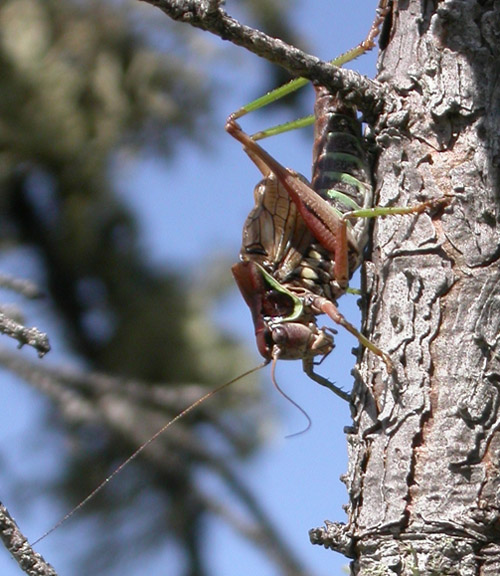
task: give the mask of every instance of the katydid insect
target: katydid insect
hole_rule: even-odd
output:
[[[264,182],[256,190],[257,206],[246,221],[244,228],[244,244],[247,255],[254,255],[233,266],[233,273],[252,313],[258,334],[259,349],[267,362],[214,389],[192,404],[170,421],[141,446],[90,494],[60,521],[32,544],[37,543],[58,528],[84,506],[149,445],[176,422],[217,392],[262,367],[275,357],[273,350],[269,345],[278,346],[280,359],[302,359],[306,373],[313,379],[333,390],[346,401],[350,396],[313,371],[314,357],[325,357],[334,347],[332,329],[317,327],[315,318],[323,309],[334,319],[340,318],[340,322],[375,350],[379,351],[339,314],[330,298],[336,297],[345,291],[344,282],[335,283],[343,274],[334,275],[327,250],[320,242],[316,242],[304,216],[302,204],[291,200],[291,195],[278,176],[287,181],[291,179],[293,186],[298,181],[318,199],[331,209],[331,205],[310,189],[305,180],[280,165],[249,137],[230,119],[228,123],[228,130],[248,147],[247,152],[265,176]],[[359,233],[345,221],[339,228],[344,229],[353,266],[357,266],[359,258],[355,236]],[[268,271],[269,262],[273,263],[278,273]],[[263,243],[261,253],[254,247],[257,242]],[[318,170],[322,171],[322,161],[318,156]],[[333,221],[339,222],[343,219],[337,214]],[[295,278],[288,283],[288,273]],[[262,234],[261,225],[266,230]]]
[[[236,123],[237,118],[268,104],[306,84],[305,79],[297,79],[242,108],[230,116],[225,129],[239,141],[264,178],[254,191],[255,205],[244,226],[241,262],[233,266],[232,273],[251,312],[259,351],[269,361],[279,359],[302,359],[304,371],[314,380],[328,387],[347,401],[350,396],[314,372],[314,357],[325,357],[334,347],[333,330],[316,326],[316,315],[323,313],[352,333],[362,344],[383,359],[389,372],[393,368],[389,357],[365,337],[339,313],[335,302],[347,289],[349,278],[358,266],[368,237],[366,219],[360,219],[353,226],[348,219],[358,214],[355,210],[371,208],[373,199],[369,172],[362,142],[361,128],[353,108],[344,105],[326,90],[316,87],[315,115],[249,136]],[[312,185],[300,174],[285,168],[255,142],[259,139],[311,123],[315,123]],[[371,49],[387,10],[387,0],[380,1],[376,17],[366,39],[353,49],[331,62],[340,66]]]
[[[315,380],[332,389],[344,399],[348,401],[350,396],[313,372],[313,360],[315,356],[326,356],[333,348],[333,330],[324,328],[318,329],[315,321],[316,309],[303,295],[297,296],[285,286],[285,277],[278,276],[278,281],[256,259],[242,262],[233,266],[233,273],[239,280],[239,285],[252,311],[258,311],[254,318],[257,325],[263,329],[259,342],[260,350],[266,358],[266,362],[209,392],[180,413],[143,444],[89,495],[52,528],[32,543],[36,544],[62,525],[84,506],[149,445],[176,422],[209,398],[229,385],[266,365],[271,360],[266,347],[270,329],[272,340],[280,346],[281,358],[291,359],[302,358],[306,372]],[[311,249],[309,256],[314,259],[312,235],[296,204],[290,200],[290,195],[275,176],[276,166],[269,167],[270,159],[261,160],[261,148],[256,143],[258,154],[248,153],[267,178],[263,184],[261,198],[270,217],[267,227],[271,226],[276,232],[276,236],[271,236],[267,233],[259,236],[274,262],[280,260],[280,255],[285,257],[289,267],[307,269],[303,251]],[[257,238],[255,226],[259,227],[264,221],[256,207],[255,217],[250,216],[245,225],[246,243],[249,247],[253,238]],[[285,205],[290,214],[284,216],[282,224],[276,226],[281,205]],[[284,273],[287,268],[287,264],[280,261],[279,270]],[[275,184],[276,195],[274,199],[269,192]],[[237,124],[230,121],[230,125],[238,132]],[[320,245],[316,245],[317,250],[325,252]],[[294,249],[287,246],[290,241],[294,244]],[[269,318],[276,320],[276,324],[269,322]],[[241,132],[243,139],[250,138]],[[280,322],[281,318],[286,318],[287,322]],[[293,179],[299,178],[293,173]],[[311,270],[319,268],[314,265]]]
[[[268,360],[287,359],[302,359],[304,371],[314,380],[328,387],[344,399],[349,399],[348,395],[314,372],[314,357],[327,355],[334,347],[332,330],[317,327],[316,315],[325,314],[356,337],[360,343],[382,359],[389,373],[393,369],[389,356],[368,339],[343,317],[336,305],[337,299],[347,291],[349,278],[360,264],[368,236],[368,218],[392,214],[420,213],[434,203],[426,202],[414,207],[373,208],[373,194],[360,126],[354,109],[321,87],[316,87],[315,122],[315,139],[313,155],[313,175],[311,184],[301,175],[284,167],[261,147],[255,140],[291,128],[291,123],[249,137],[236,122],[236,118],[274,99],[273,92],[231,115],[226,124],[226,130],[243,145],[245,151],[265,178],[254,191],[255,205],[244,226],[241,262],[233,266],[233,275],[252,314],[259,353]],[[386,9],[386,2],[380,2],[379,16],[375,21],[366,40],[336,63],[345,62],[371,48]]]
[[[354,226],[343,216],[352,214],[352,207],[367,208],[372,205],[372,190],[361,140],[361,129],[353,109],[343,105],[323,88],[317,88],[313,179],[314,190],[303,176],[283,167],[239,127],[231,116],[225,129],[243,144],[245,150],[265,178],[255,189],[255,205],[244,226],[241,262],[233,266],[233,275],[252,313],[259,351],[267,360],[286,359],[302,359],[305,372],[314,380],[327,386],[344,399],[350,397],[313,371],[314,357],[327,355],[334,347],[332,334],[317,327],[315,317],[323,313],[355,335],[361,343],[383,359],[389,371],[392,363],[387,355],[365,337],[341,315],[334,302],[346,291],[349,278],[360,263],[367,236],[366,219],[360,219]]]

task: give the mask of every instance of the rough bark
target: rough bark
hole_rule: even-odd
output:
[[[378,81],[386,84],[403,99],[401,108],[381,117],[375,133],[380,152],[375,174],[380,205],[406,205],[451,194],[452,200],[442,214],[383,218],[375,223],[371,264],[366,266],[368,303],[365,332],[394,359],[395,371],[389,376],[376,358],[364,352],[354,393],[354,428],[348,432],[349,469],[345,479],[350,498],[348,525],[330,524],[322,531],[312,533],[317,540],[354,558],[351,568],[355,575],[500,575],[499,520],[499,457],[500,451],[499,380],[500,286],[498,221],[500,105],[500,3],[492,1],[455,0],[441,1],[406,0],[394,3],[387,49],[380,55]]]

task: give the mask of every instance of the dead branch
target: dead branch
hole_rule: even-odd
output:
[[[37,350],[39,357],[43,357],[46,353],[50,351],[50,346],[47,334],[40,331],[35,327],[29,328],[0,312],[0,333],[4,334],[18,341],[20,347],[27,345],[31,346]]]
[[[30,576],[57,576],[56,572],[52,566],[46,562],[42,556],[34,551],[30,544],[13,519],[4,505],[0,503],[0,537],[5,546],[19,565],[23,572]]]

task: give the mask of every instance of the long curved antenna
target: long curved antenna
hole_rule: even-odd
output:
[[[72,517],[75,513],[81,509],[91,500],[129,464],[154,441],[170,427],[176,422],[185,416],[205,401],[237,381],[259,370],[269,364],[268,360],[210,391],[188,406],[162,427],[158,431],[139,447],[103,481],[83,500],[50,529],[30,544],[34,546],[44,539]]]
[[[309,430],[312,426],[312,422],[310,417],[304,409],[287,394],[286,394],[278,384],[276,378],[275,372],[277,361],[279,358],[279,354],[274,354],[272,359],[271,370],[271,376],[272,382],[274,386],[280,394],[301,412],[307,420],[307,425],[304,429],[294,433],[285,436],[285,438],[290,438],[301,435]]]

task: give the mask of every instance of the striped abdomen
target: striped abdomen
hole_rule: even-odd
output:
[[[357,118],[355,108],[346,105],[323,87],[316,87],[314,144],[313,153],[312,186],[315,191],[330,202],[333,208],[343,213],[359,208],[368,208],[372,206],[373,196],[370,171],[366,152],[364,148],[361,125]],[[352,227],[358,246],[358,253],[362,252],[367,240],[368,221],[362,218],[353,221]]]

